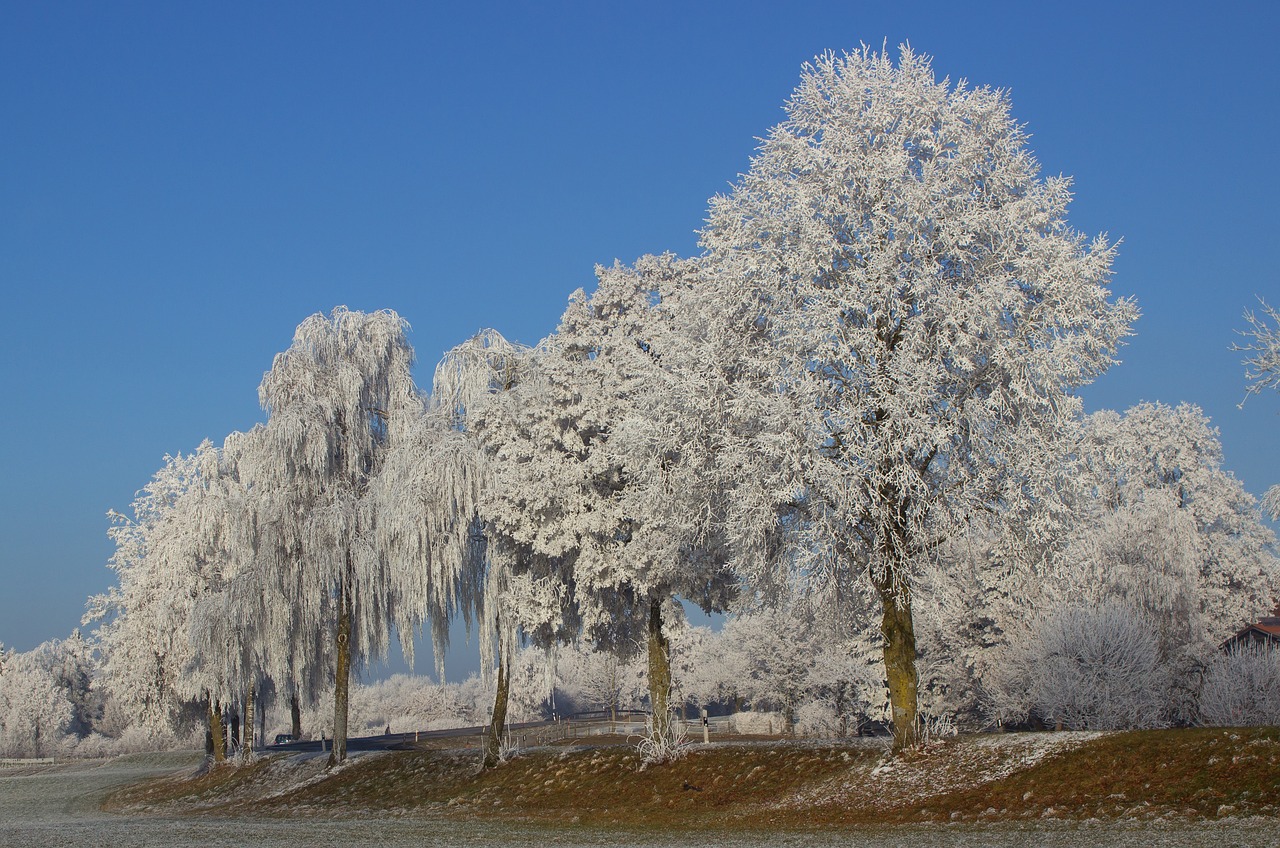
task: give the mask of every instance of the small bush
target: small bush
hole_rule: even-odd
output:
[[[1266,646],[1251,645],[1236,648],[1215,658],[1206,668],[1200,695],[1200,710],[1202,722],[1212,726],[1260,726],[1280,724],[1280,651]]]

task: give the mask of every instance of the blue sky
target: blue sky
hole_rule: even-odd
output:
[[[106,510],[125,509],[164,457],[260,421],[256,385],[304,316],[342,304],[357,309],[393,308],[411,322],[422,383],[443,351],[486,325],[530,343],[551,332],[571,290],[593,284],[592,265],[654,252],[693,253],[708,199],[745,170],[756,142],[776,121],[805,61],[824,50],[909,41],[943,75],[1011,90],[1014,115],[1027,124],[1045,173],[1074,175],[1077,197],[1069,217],[1080,231],[1123,237],[1113,288],[1138,299],[1143,315],[1119,365],[1084,393],[1090,408],[1125,408],[1141,400],[1198,403],[1221,429],[1227,464],[1255,495],[1280,479],[1280,394],[1243,399],[1243,368],[1230,347],[1256,294],[1280,303],[1274,260],[1280,180],[1269,156],[1280,131],[1280,11],[1271,3],[1159,4],[1159,15],[1120,3],[884,3],[847,0],[833,3],[469,3],[0,3],[0,276],[7,319],[0,350],[0,641],[23,651],[77,627],[86,596],[109,586]]]

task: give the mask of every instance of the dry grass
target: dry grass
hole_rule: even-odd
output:
[[[677,762],[642,768],[635,750],[624,746],[533,750],[485,773],[477,770],[475,753],[420,751],[365,755],[327,773],[321,757],[274,757],[247,768],[225,768],[179,780],[152,781],[118,792],[107,802],[110,809],[132,812],[194,813],[220,811],[257,815],[346,817],[361,815],[499,819],[552,825],[570,823],[665,830],[715,828],[818,828],[914,822],[1027,820],[1032,818],[1205,820],[1226,816],[1280,816],[1280,728],[1234,730],[1208,729],[1099,734],[1016,734],[968,737],[935,744],[905,757],[890,757],[882,744],[725,744],[693,748]]]

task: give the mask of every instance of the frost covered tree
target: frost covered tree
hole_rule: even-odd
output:
[[[335,672],[333,764],[345,760],[347,703],[352,665],[386,651],[391,626],[402,613],[402,574],[377,548],[367,495],[383,464],[390,434],[422,414],[422,401],[410,374],[413,357],[403,320],[391,310],[366,314],[339,307],[330,315],[316,314],[299,324],[289,349],[277,355],[258,392],[269,419],[263,431],[265,461],[255,472],[264,506],[258,516],[258,554],[264,569],[281,576],[278,603],[292,606],[291,625],[306,634],[331,633]],[[311,656],[308,663],[323,663],[323,656]]]
[[[0,753],[10,756],[47,756],[64,750],[70,740],[75,711],[65,689],[40,656],[45,645],[26,653],[11,653],[5,656],[3,667],[0,671]]]
[[[196,538],[191,530],[202,474],[216,463],[216,449],[207,440],[189,455],[166,456],[164,465],[135,497],[129,515],[109,512],[113,525],[108,532],[116,548],[108,564],[116,576],[116,584],[105,593],[89,598],[84,623],[101,622],[95,634],[102,656],[101,677],[114,696],[133,713],[134,724],[156,731],[170,732],[180,710],[192,697],[183,674],[196,657],[188,635],[192,613],[204,587],[196,566]]]
[[[1275,536],[1260,520],[1256,501],[1222,465],[1222,452],[1217,430],[1198,407],[1187,404],[1171,407],[1157,403],[1142,403],[1122,414],[1104,410],[1087,418],[1072,476],[1085,495],[1077,500],[1073,526],[1063,529],[1070,539],[1063,552],[1067,581],[1063,591],[1074,598],[1116,596],[1148,616],[1157,626],[1167,644],[1206,655],[1235,630],[1271,608],[1280,592],[1280,563],[1275,556]]]
[[[577,631],[578,621],[566,573],[572,557],[565,553],[550,553],[507,531],[506,515],[493,505],[502,501],[510,478],[496,444],[486,438],[486,420],[507,406],[533,374],[541,351],[507,340],[494,330],[485,330],[447,352],[435,370],[429,415],[437,440],[446,445],[448,455],[434,461],[420,448],[413,448],[422,459],[408,474],[413,487],[427,481],[422,497],[435,499],[437,506],[416,508],[431,519],[426,524],[407,515],[414,538],[424,529],[445,554],[428,560],[433,563],[433,635],[440,658],[447,638],[446,617],[459,613],[479,626],[483,680],[495,688],[482,766],[489,768],[500,762],[513,680],[512,662],[525,638],[547,651]],[[543,692],[551,691],[554,664],[545,664]]]
[[[1248,341],[1242,345],[1237,345],[1235,349],[1246,353],[1245,363],[1249,394],[1258,393],[1268,388],[1280,390],[1280,311],[1263,301],[1261,305],[1264,318],[1252,311],[1246,311],[1245,318],[1250,328],[1242,333]],[[1280,520],[1280,483],[1269,489],[1263,500],[1264,506],[1275,520]]]
[[[471,419],[470,426],[493,460],[498,481],[482,513],[495,534],[534,556],[551,558],[570,569],[562,576],[581,616],[583,637],[597,649],[617,649],[645,634],[654,739],[668,740],[671,687],[669,628],[679,594],[708,610],[725,608],[734,588],[715,507],[724,493],[707,482],[714,465],[699,418],[685,414],[693,405],[692,386],[676,378],[684,343],[666,297],[676,289],[689,287],[692,266],[667,257],[644,257],[632,267],[599,268],[596,292],[573,294],[556,333],[543,341],[524,381]]]
[[[331,676],[332,664],[316,660],[325,654],[317,633],[298,622],[299,607],[281,600],[289,596],[287,576],[270,567],[270,561],[257,556],[263,519],[275,518],[263,479],[275,460],[263,425],[246,432],[229,434],[202,481],[199,513],[191,518],[189,530],[198,537],[197,557],[192,565],[205,586],[194,607],[188,632],[195,653],[187,675],[219,695],[219,701],[237,711],[243,708],[245,737],[240,752],[245,761],[252,759],[254,748],[254,717],[263,691],[301,692],[307,702],[314,701]]]
[[[749,466],[761,456],[780,457],[735,499],[747,508],[730,517],[744,540],[767,539],[780,505],[794,508],[810,528],[810,566],[845,580],[863,576],[878,594],[896,746],[912,744],[918,699],[911,595],[918,576],[937,546],[973,516],[1024,501],[1027,482],[1056,454],[1055,444],[1079,408],[1070,391],[1107,369],[1136,312],[1129,302],[1108,299],[1113,247],[1103,236],[1089,242],[1066,223],[1070,180],[1042,177],[1004,92],[935,80],[929,60],[903,47],[899,60],[867,49],[843,56],[825,55],[806,67],[781,123],[772,130],[730,194],[713,199],[702,240],[707,278],[699,301],[716,314],[715,358],[738,404],[758,409],[763,425],[733,460]],[[760,545],[745,560],[767,558]]]

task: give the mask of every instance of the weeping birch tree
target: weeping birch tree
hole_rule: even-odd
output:
[[[1080,405],[1070,392],[1108,368],[1136,313],[1132,303],[1108,299],[1114,246],[1103,236],[1089,242],[1066,223],[1070,180],[1042,177],[1005,92],[935,80],[929,60],[903,47],[898,61],[865,48],[859,53],[823,56],[805,67],[782,123],[773,128],[730,193],[713,199],[702,238],[706,278],[698,304],[709,313],[719,367],[734,396],[734,407],[758,409],[763,424],[733,460],[747,467],[759,457],[780,457],[755,485],[742,486],[732,527],[739,527],[747,561],[780,504],[800,515],[812,534],[807,557],[838,582],[865,578],[878,598],[896,747],[914,744],[918,679],[911,599],[918,575],[939,544],[974,516],[1021,504]]]
[[[390,629],[402,613],[402,575],[377,548],[372,511],[367,496],[381,468],[390,434],[422,414],[422,401],[409,374],[414,355],[406,337],[407,324],[393,312],[360,313],[339,307],[331,315],[315,314],[298,325],[291,348],[277,355],[258,392],[269,419],[263,432],[266,460],[258,470],[265,507],[259,518],[259,556],[286,592],[279,601],[292,606],[291,624],[309,634],[332,632],[335,692],[332,764],[345,760],[349,685],[352,666],[387,650]]]

